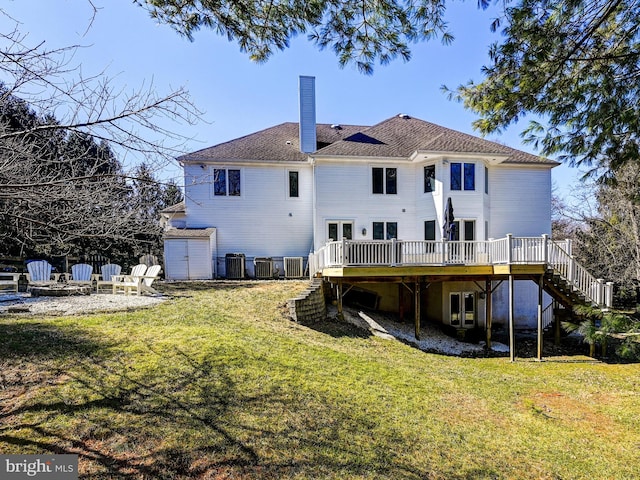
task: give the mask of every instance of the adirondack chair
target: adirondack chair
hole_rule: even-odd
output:
[[[96,293],[99,293],[100,286],[107,286],[112,290],[115,283],[113,277],[119,276],[121,272],[121,266],[116,264],[106,264],[101,267],[101,274],[97,275],[96,282]],[[96,275],[93,276],[96,277]]]
[[[130,293],[130,290],[134,288],[136,289],[140,281],[140,277],[144,276],[147,270],[147,266],[144,264],[138,264],[132,268],[130,275],[118,275],[112,277],[113,281],[113,294],[115,294],[121,289],[126,294]]]
[[[140,277],[141,281],[139,282],[137,287],[131,288],[136,290],[138,295],[142,293],[158,294],[159,292],[151,286],[153,282],[157,279],[161,269],[161,265],[154,265],[148,268],[144,276]],[[131,290],[128,292],[131,293]]]
[[[0,292],[9,291],[13,291],[18,292],[19,284],[19,278],[22,273],[0,271]]]
[[[28,272],[26,276],[29,283],[29,287],[37,285],[51,285],[57,283],[51,277],[53,268],[51,264],[45,260],[31,261],[27,265]]]
[[[74,264],[71,269],[71,277],[68,281],[68,283],[78,285],[91,285],[93,278],[93,266],[86,264]]]
[[[135,276],[133,275],[125,276],[125,278],[122,285],[118,285],[118,288],[122,288],[127,295],[135,292],[138,296],[143,293],[156,294],[160,293],[152,287],[153,282],[157,279],[161,269],[161,265],[155,265],[150,267],[149,267],[144,275]]]

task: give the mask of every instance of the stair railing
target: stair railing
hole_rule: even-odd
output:
[[[606,283],[601,279],[597,279],[592,275],[571,255],[567,252],[557,243],[550,241],[547,244],[547,264],[564,280],[573,288],[584,295],[587,300],[597,305],[601,306],[612,307],[612,293],[613,285],[611,281]]]

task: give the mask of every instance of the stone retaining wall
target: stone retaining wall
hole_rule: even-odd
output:
[[[325,298],[322,280],[314,280],[306,290],[297,297],[288,301],[289,313],[292,320],[298,323],[305,324],[313,324],[326,319],[326,309]]]

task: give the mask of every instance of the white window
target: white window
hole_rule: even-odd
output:
[[[427,193],[436,191],[436,174],[435,165],[424,166],[424,192]]]
[[[290,198],[295,198],[299,197],[299,171],[288,171],[288,190],[289,194],[288,194]]]
[[[372,194],[397,194],[397,168],[382,168],[374,167],[372,170]]]
[[[397,231],[398,227],[397,222],[373,222],[373,240],[382,240],[397,239]]]
[[[241,173],[239,169],[214,168],[213,187],[215,196],[241,196]]]
[[[475,190],[475,163],[466,163],[452,162],[450,165],[450,190],[455,191],[459,191],[463,190],[467,191],[471,191]]]

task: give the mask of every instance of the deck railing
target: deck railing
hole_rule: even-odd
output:
[[[344,240],[327,242],[320,250],[309,255],[309,272],[312,277],[327,267],[366,266],[388,266],[477,265],[515,264],[545,264],[575,289],[581,292],[587,300],[597,305],[611,307],[612,301],[613,283],[594,278],[571,254],[570,242],[554,242],[546,235],[539,237],[516,237],[508,234],[505,238],[482,241],[407,241],[394,239],[388,240]]]

